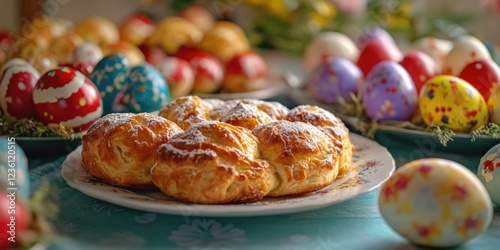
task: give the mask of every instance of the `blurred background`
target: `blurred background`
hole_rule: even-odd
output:
[[[230,19],[242,25],[254,46],[275,48],[300,53],[309,41],[310,37],[321,30],[333,30],[345,33],[353,38],[368,25],[384,27],[401,43],[414,41],[421,37],[432,36],[449,39],[466,33],[472,34],[481,40],[496,44],[500,43],[500,33],[498,29],[500,22],[500,0],[442,0],[438,1],[430,0],[411,1],[407,0],[275,0],[271,1],[255,0],[208,0],[204,1],[186,0],[111,0],[104,1],[92,0],[1,0],[0,17],[0,29],[12,32],[18,32],[22,25],[36,16],[42,14],[77,22],[91,15],[103,16],[117,25],[132,13],[138,12],[145,13],[155,21],[176,13],[190,5],[196,3],[204,6],[217,18]]]

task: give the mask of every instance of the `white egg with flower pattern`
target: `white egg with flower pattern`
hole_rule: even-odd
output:
[[[3,70],[0,79],[0,107],[3,112],[11,117],[20,118],[33,118],[37,116],[33,100],[33,91],[37,81],[40,76],[37,70],[23,59],[16,59],[8,61]]]
[[[40,77],[35,87],[33,94],[33,98],[39,119],[45,124],[49,126],[57,126],[62,125],[67,128],[70,128],[77,132],[85,131],[93,122],[102,116],[102,100],[96,86],[87,77],[77,70],[67,67],[59,67],[48,71]]]
[[[477,171],[477,175],[478,177],[486,188],[492,200],[495,205],[500,206],[500,144],[497,144],[489,150],[487,152],[481,159]]]
[[[464,166],[454,161],[436,158],[428,158],[413,161],[401,166],[383,185],[378,199],[379,209],[386,223],[402,236],[416,245],[430,247],[455,247],[481,234],[489,227],[493,217],[493,205],[485,188],[472,172]]]

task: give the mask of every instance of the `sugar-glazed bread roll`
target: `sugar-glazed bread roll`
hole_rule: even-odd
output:
[[[330,139],[332,144],[338,152],[340,156],[339,173],[339,177],[346,174],[351,164],[352,155],[355,149],[350,140],[349,136],[349,132],[342,121],[330,112],[317,106],[307,105],[300,105],[291,110],[284,119],[291,121],[299,121],[311,124],[317,127],[326,133]]]
[[[220,121],[237,126],[243,127],[252,130],[256,127],[260,125],[268,123],[274,121],[274,119],[266,113],[262,111],[255,106],[241,102],[231,109],[224,115],[220,119]]]
[[[202,99],[197,96],[182,96],[172,101],[160,110],[158,115],[174,122],[182,128],[182,129],[187,130],[193,125],[210,119],[210,108]]]
[[[164,193],[177,199],[195,203],[208,203],[213,204],[235,202],[244,202],[258,200],[267,195],[276,186],[276,180],[273,171],[268,162],[259,159],[258,140],[252,135],[251,130],[216,121],[206,121],[192,126],[189,130],[172,136],[168,142],[159,147],[157,155],[156,163],[151,170],[154,184]]]
[[[82,160],[83,166],[89,174],[102,181],[117,186],[137,188],[147,188],[154,187],[149,172],[155,161],[155,156],[156,150],[161,144],[166,143],[171,136],[184,131],[174,123],[161,117],[147,113],[134,114],[128,113],[113,113],[105,116],[96,121],[89,129],[82,139]]]
[[[216,99],[205,99],[205,103],[209,103],[210,109],[210,115],[211,119],[215,120],[219,120],[223,116],[227,114],[230,110],[240,103],[242,103],[255,106],[261,111],[265,112],[272,118],[276,120],[280,120],[284,118],[289,111],[289,109],[282,104],[278,102],[274,102],[266,101],[255,99],[237,99],[225,101],[219,101]]]
[[[336,150],[332,147],[328,136],[319,129],[310,124],[302,122],[292,122],[284,120],[280,120],[256,127],[253,132],[260,142],[260,152],[262,158],[269,161],[276,173],[278,183],[277,187],[268,194],[270,196],[278,196],[299,194],[320,189],[329,185],[336,179],[338,172],[338,168],[339,156]]]

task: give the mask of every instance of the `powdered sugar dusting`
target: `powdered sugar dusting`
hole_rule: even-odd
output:
[[[136,115],[137,114],[129,113],[112,113],[104,116],[95,121],[91,127],[89,128],[88,133],[90,133],[94,130],[98,130],[102,129],[103,126],[108,126],[104,129],[106,133],[112,130],[117,127],[127,123],[132,119],[132,117]]]

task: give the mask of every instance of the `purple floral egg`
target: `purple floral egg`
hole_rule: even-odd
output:
[[[377,64],[366,77],[362,92],[362,104],[366,114],[372,119],[379,121],[394,120],[402,121],[410,119],[414,113],[417,107],[418,97],[416,89],[411,78],[405,69],[396,62],[390,62],[386,61]]]
[[[360,69],[352,62],[346,59],[337,57],[328,57],[323,62],[311,75],[307,88],[308,93],[315,97],[319,101],[324,103],[333,104],[343,102],[352,103],[352,94],[356,95],[359,87],[361,84],[363,75]]]

